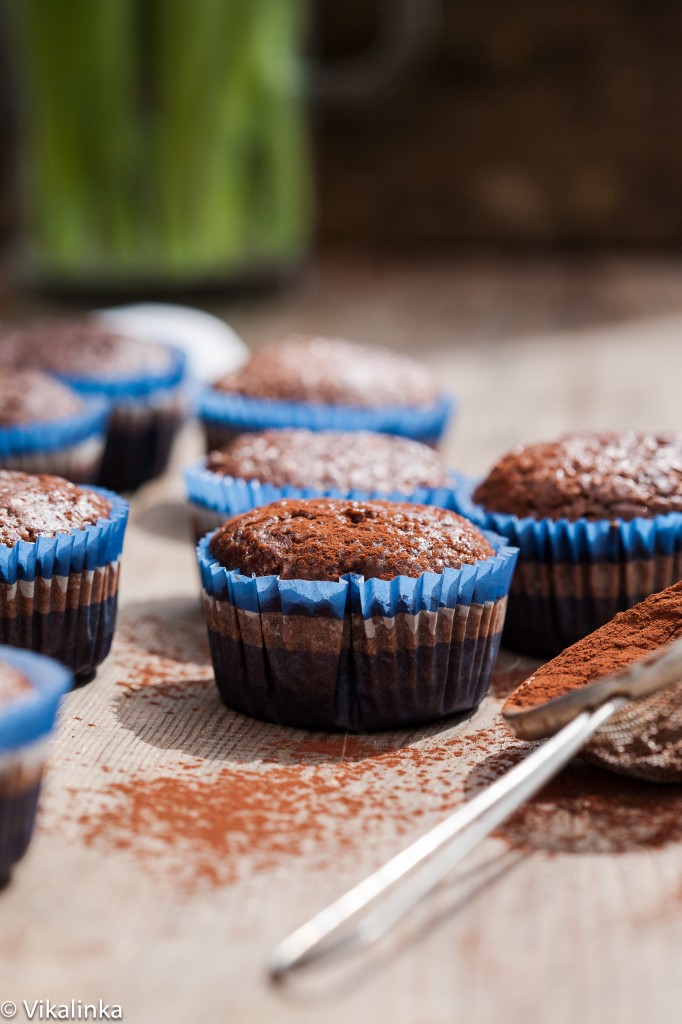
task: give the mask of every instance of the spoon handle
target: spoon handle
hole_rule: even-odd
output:
[[[415,906],[470,852],[525,801],[541,789],[582,747],[587,741],[625,702],[627,698],[617,697],[592,712],[584,712],[494,783],[458,809],[356,886],[316,915],[280,943],[270,957],[270,974],[274,981],[282,981],[295,970],[333,956],[336,952],[368,946],[382,936]],[[376,909],[371,906],[395,885],[396,891]],[[364,912],[364,918],[352,928],[343,930]],[[410,874],[404,885],[396,886]]]

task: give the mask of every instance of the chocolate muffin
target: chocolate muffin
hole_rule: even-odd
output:
[[[0,366],[0,466],[35,472],[54,472],[80,482],[88,482],[95,479],[100,467],[104,445],[107,415],[106,404],[100,400],[81,397],[72,389],[54,377],[37,370],[20,369]]]
[[[505,636],[506,645],[536,656],[553,656],[611,620],[614,616],[682,578],[682,434],[625,433],[570,434],[554,442],[518,447],[501,459],[473,492],[473,505],[465,497],[456,507],[486,528],[500,533],[520,548],[519,563],[511,589]]]
[[[227,569],[238,568],[244,575],[277,576],[282,579],[337,581],[345,574],[354,573],[370,578],[388,580],[400,576],[418,576],[425,572],[442,573],[446,568],[457,569],[464,564],[473,565],[493,556],[493,548],[473,524],[454,513],[437,507],[379,501],[353,502],[329,499],[285,500],[247,512],[228,521],[212,537],[208,551]]]
[[[167,463],[173,439],[184,414],[185,401],[182,386],[185,376],[185,356],[171,347],[112,331],[94,317],[83,316],[42,320],[6,334],[0,345],[6,359],[16,365],[47,370],[55,374],[81,393],[105,398],[111,407],[106,444],[99,479],[101,485],[119,490],[131,490],[162,472]]]
[[[67,669],[51,660],[29,652],[0,647],[0,888],[9,880],[11,870],[27,850],[33,829],[42,775],[47,754],[49,737],[54,725],[60,698],[72,686],[72,675]]]
[[[115,625],[120,558],[127,515],[127,503],[111,492],[81,488],[61,478],[45,474],[31,475],[19,471],[0,470],[0,643],[26,648],[57,658],[83,679],[91,675],[110,650]]]
[[[206,427],[209,449],[219,447],[237,433],[268,428],[301,427],[310,429],[373,430],[433,442],[443,434],[451,409],[452,402],[439,392],[428,370],[418,362],[381,347],[367,346],[341,339],[294,336],[255,351],[247,364],[223,378],[200,396],[200,413]]]
[[[484,697],[496,658],[516,551],[505,546],[502,538],[482,535],[472,524],[446,509],[409,503],[328,499],[289,499],[252,510],[234,518],[199,543],[198,551],[212,659],[219,692],[229,706],[266,720],[310,728],[362,730],[413,724],[474,707]]]
[[[241,435],[220,450],[210,453],[206,465],[207,470],[216,474],[269,483],[281,487],[288,485],[300,488],[312,487],[321,491],[333,489],[343,492],[356,489],[368,492],[398,492],[409,494],[421,488],[447,487],[448,480],[442,458],[432,448],[409,439],[363,431],[354,432],[284,429]]]
[[[670,433],[604,432],[596,434],[568,434],[558,441],[517,447],[499,461],[474,491],[474,500],[486,509],[518,516],[597,520],[604,519],[630,520],[638,516],[647,517],[682,511],[682,434]]]
[[[280,498],[337,497],[358,500],[382,498],[448,506],[452,503],[451,484],[440,456],[434,449],[411,439],[363,431],[314,431],[303,429],[283,429],[239,435],[220,450],[212,452],[206,460],[185,469],[184,475],[192,523],[197,540],[232,516]]]

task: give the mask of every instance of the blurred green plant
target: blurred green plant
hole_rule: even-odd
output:
[[[190,283],[269,272],[297,263],[308,248],[311,222],[311,176],[300,56],[306,13],[303,0],[15,0],[21,88],[25,98],[26,159],[24,171],[30,247],[37,272],[51,279],[100,284],[157,281]]]

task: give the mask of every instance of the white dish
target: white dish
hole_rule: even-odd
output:
[[[202,383],[210,383],[242,365],[249,358],[249,350],[243,341],[230,326],[217,317],[200,310],[180,305],[163,303],[138,303],[99,311],[95,314],[113,329],[127,333],[133,333],[148,340],[170,344],[187,352],[189,375]]]

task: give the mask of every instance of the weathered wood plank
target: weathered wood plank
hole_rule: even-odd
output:
[[[555,791],[502,836],[490,840],[436,897],[426,913],[385,952],[342,977],[343,989],[286,999],[267,985],[262,966],[273,943],[503,769],[521,745],[510,739],[497,720],[499,697],[530,665],[505,654],[492,697],[467,721],[363,738],[306,734],[249,720],[220,706],[212,681],[178,477],[173,475],[137,497],[125,555],[122,613],[115,651],[92,684],[71,694],[65,702],[34,847],[0,900],[0,999],[98,1000],[121,1003],[128,1022],[228,1021],[243,1024],[275,1020],[439,1022],[568,1024],[675,1020],[679,1014],[679,951],[682,934],[682,834],[663,848],[652,848],[637,809],[616,823],[593,804],[590,786]],[[499,269],[475,276],[444,266],[385,270],[380,277],[326,266],[308,293],[237,311],[233,318],[251,340],[268,337],[295,325],[364,336],[420,351],[462,398],[461,415],[448,447],[450,458],[474,473],[516,439],[546,436],[573,425],[679,427],[680,326],[667,291],[665,321],[652,317],[657,276],[601,272],[602,305],[592,318],[585,311],[585,290],[597,293],[586,274],[538,272],[545,286]],[[651,791],[650,815],[681,813]],[[198,450],[198,435],[188,431],[176,461]],[[617,296],[618,323],[609,324],[610,293]],[[569,316],[572,298],[582,309],[580,326]]]

